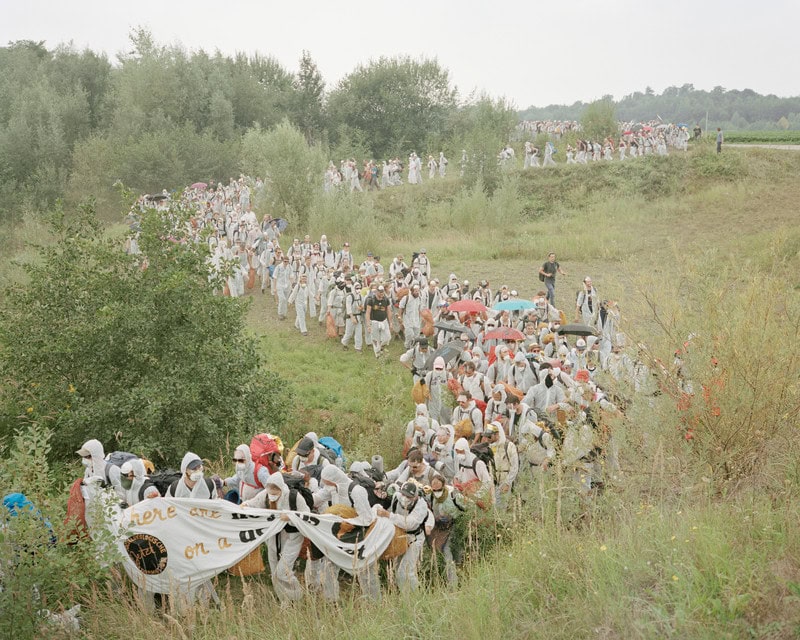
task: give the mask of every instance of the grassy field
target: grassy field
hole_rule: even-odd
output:
[[[246,583],[221,577],[222,609],[198,610],[181,619],[149,616],[116,591],[85,593],[84,638],[318,638],[800,638],[800,538],[796,532],[800,511],[800,470],[795,437],[771,444],[769,464],[736,483],[721,483],[716,472],[716,444],[688,445],[674,428],[674,405],[665,395],[637,400],[618,429],[622,474],[604,493],[588,503],[579,499],[568,479],[555,474],[520,497],[509,515],[473,523],[458,589],[447,589],[426,553],[423,570],[425,589],[412,596],[389,592],[380,606],[362,603],[350,589],[338,607],[312,600],[281,612],[265,577]],[[338,198],[319,205],[311,214],[308,233],[326,233],[335,245],[349,239],[358,259],[369,250],[380,253],[386,266],[394,255],[426,248],[440,279],[452,272],[473,282],[487,277],[494,289],[505,283],[527,297],[540,288],[535,272],[548,251],[556,251],[567,275],[558,281],[557,302],[567,310],[583,277],[590,274],[602,297],[618,299],[630,338],[646,340],[665,362],[690,326],[705,336],[724,336],[731,345],[724,352],[739,369],[758,367],[762,377],[754,380],[754,395],[771,393],[777,383],[796,394],[797,348],[788,346],[797,334],[800,240],[796,203],[800,201],[800,154],[755,149],[729,150],[720,156],[700,148],[684,156],[509,174],[494,194],[462,189],[457,180]],[[266,362],[287,379],[295,391],[292,418],[280,435],[290,442],[310,429],[342,440],[351,460],[382,452],[390,463],[400,459],[402,431],[413,413],[409,373],[396,362],[403,346],[393,341],[389,358],[378,361],[369,353],[345,352],[312,321],[308,338],[293,329],[293,318],[279,322],[273,300],[257,292],[249,300],[249,327],[262,345]],[[796,436],[796,414],[760,416],[758,427]],[[779,299],[777,305],[747,304],[754,291]]]
[[[776,144],[800,144],[800,131],[796,130],[787,130],[783,131],[737,131],[725,132],[725,141],[731,143],[753,143]]]

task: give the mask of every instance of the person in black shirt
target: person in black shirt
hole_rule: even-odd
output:
[[[567,274],[561,269],[559,264],[556,260],[556,254],[552,252],[548,254],[548,260],[540,267],[539,271],[540,279],[545,283],[547,290],[547,297],[550,303],[555,307],[555,282],[557,273],[566,276]]]
[[[367,300],[366,305],[366,320],[371,328],[371,335],[372,343],[376,358],[380,357],[384,348],[389,342],[391,338],[391,334],[390,329],[392,317],[392,310],[390,302],[386,295],[384,285],[377,287],[377,291],[374,297],[370,296]]]

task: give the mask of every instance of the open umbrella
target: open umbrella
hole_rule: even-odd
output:
[[[460,300],[448,305],[448,310],[461,313],[465,312],[470,313],[481,313],[489,310],[488,308],[480,302],[475,300]]]
[[[576,323],[562,325],[558,332],[558,333],[566,335],[591,336],[595,336],[599,333],[595,328],[588,325]]]
[[[168,198],[168,196],[163,194],[156,194],[154,195],[147,195],[146,194],[145,199],[153,201],[160,201],[164,200]]]
[[[207,185],[207,183],[201,182],[196,182],[191,185],[191,188],[196,189],[202,189],[202,190],[206,189]]]
[[[515,329],[508,327],[501,327],[485,333],[483,338],[486,340],[494,339],[505,340],[525,340],[526,336],[521,332]]]
[[[537,307],[532,301],[524,299],[512,299],[499,302],[492,307],[492,310],[501,311],[511,311],[531,309]]]
[[[459,323],[453,322],[440,321],[435,323],[434,327],[445,331],[460,334],[465,333],[470,339],[474,339],[476,336],[472,329]]]
[[[464,343],[458,340],[454,340],[446,343],[430,354],[425,364],[425,369],[429,371],[433,369],[434,360],[438,357],[442,357],[446,363],[447,363],[459,356],[464,351]]]

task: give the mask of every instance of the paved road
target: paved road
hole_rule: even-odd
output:
[[[787,150],[800,151],[800,145],[784,145],[762,144],[750,144],[730,143],[732,144],[723,143],[723,149],[727,147],[740,148],[761,148],[770,149]]]

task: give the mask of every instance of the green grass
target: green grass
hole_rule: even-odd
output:
[[[800,144],[800,130],[782,130],[780,131],[738,131],[724,132],[725,141],[731,143],[753,143],[776,144]]]

